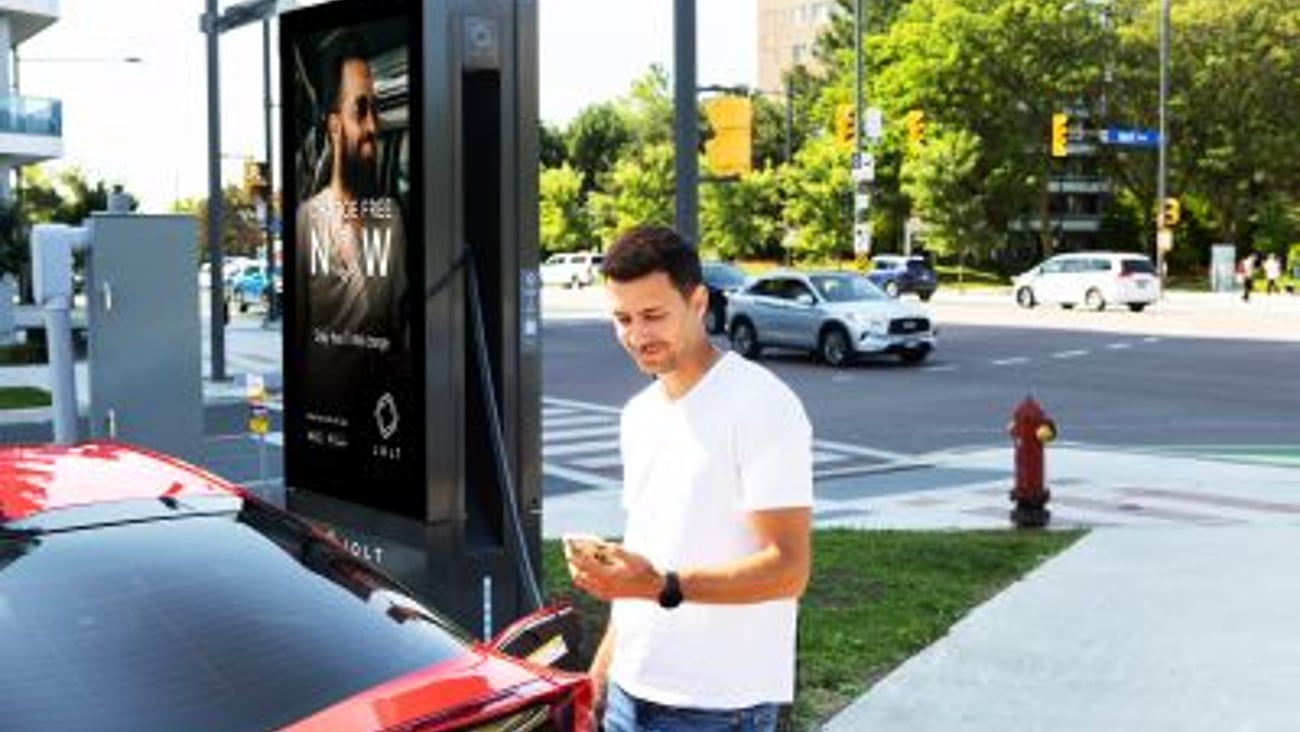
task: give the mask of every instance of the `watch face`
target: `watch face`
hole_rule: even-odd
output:
[[[681,604],[683,597],[680,587],[679,579],[676,573],[671,571],[665,574],[664,586],[661,590],[658,598],[658,602],[661,607],[668,609],[674,608]]]

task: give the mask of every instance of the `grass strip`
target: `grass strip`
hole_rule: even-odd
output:
[[[1016,531],[889,531],[819,530],[814,533],[814,564],[812,580],[800,606],[798,685],[792,719],[794,730],[814,730],[905,660],[943,636],[958,619],[1083,536],[1079,531],[1020,532]],[[572,601],[582,612],[589,654],[603,632],[608,608],[575,590],[569,580],[558,540],[544,542],[544,570],[548,597]]]

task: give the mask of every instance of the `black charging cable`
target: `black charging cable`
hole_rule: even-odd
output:
[[[442,277],[428,289],[426,297],[431,299],[446,285],[457,270],[465,267],[473,334],[481,388],[484,395],[490,431],[489,435],[499,477],[497,485],[508,514],[518,570],[524,575],[525,585],[535,610],[544,606],[544,600],[527,546],[516,496],[514,477],[507,452],[495,385],[492,378],[492,364],[487,344],[478,276],[472,249],[466,242],[461,254]]]

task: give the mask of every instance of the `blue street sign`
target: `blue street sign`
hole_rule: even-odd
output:
[[[1158,131],[1150,130],[1115,128],[1106,128],[1103,140],[1106,144],[1137,147],[1157,147],[1160,142]]]

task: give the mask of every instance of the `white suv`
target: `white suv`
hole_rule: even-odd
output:
[[[1126,304],[1131,311],[1140,312],[1149,304],[1156,302],[1160,295],[1160,283],[1151,261],[1141,254],[1105,252],[1077,252],[1051,257],[1036,267],[1013,279],[1013,291],[1018,304],[1026,308],[1045,303],[1056,303],[1067,309],[1079,303],[1092,310],[1102,311],[1110,303]]]
[[[577,252],[573,253],[560,253],[552,255],[539,267],[543,285],[557,285],[571,287],[579,287],[588,286],[594,283],[603,260],[603,254],[592,252]]]

